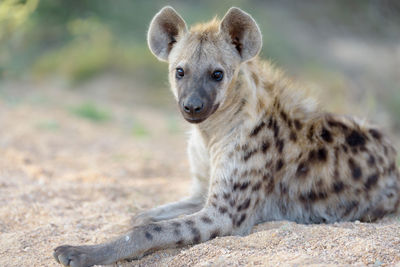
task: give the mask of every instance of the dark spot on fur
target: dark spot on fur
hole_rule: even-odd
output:
[[[262,145],[261,149],[264,154],[266,153],[270,146],[270,143],[268,141],[264,141],[262,144]]]
[[[382,138],[382,134],[376,129],[370,129],[369,132],[373,138],[374,138],[378,140],[380,140]]]
[[[343,216],[348,216],[359,204],[359,202],[354,200],[355,201],[350,201],[345,204],[345,210]]]
[[[342,144],[342,148],[345,153],[349,152],[348,151],[348,149],[346,145]]]
[[[331,143],[333,140],[331,133],[331,132],[324,127],[322,130],[321,135],[320,135],[322,139],[326,142]]]
[[[243,158],[243,159],[245,162],[249,160],[251,156],[252,157],[257,151],[257,149],[253,149],[255,150],[248,151],[246,152]]]
[[[297,130],[301,130],[303,126],[301,122],[297,119],[295,119],[294,122],[294,124]]]
[[[344,189],[344,183],[342,181],[338,181],[334,183],[333,186],[333,192],[338,194],[339,193],[343,191]]]
[[[389,168],[389,171],[391,174],[395,172],[396,170],[396,166],[395,162],[392,162]]]
[[[324,162],[327,161],[327,152],[325,148],[320,148],[318,151],[318,158],[319,160]]]
[[[262,184],[260,180],[259,182],[258,182],[252,187],[252,191],[254,192],[259,190],[261,188],[261,184]]]
[[[351,157],[348,161],[349,167],[351,171],[353,179],[355,180],[359,180],[360,179],[362,175],[362,171],[359,165],[355,163],[355,162]]]
[[[314,133],[314,125],[311,125],[308,132],[307,137],[310,141],[312,141]]]
[[[204,215],[201,219],[204,223],[209,224],[213,223],[212,222],[212,221],[209,217],[205,216]]]
[[[312,202],[317,200],[318,199],[317,195],[314,191],[310,191],[307,197],[308,197],[309,200],[312,201]]]
[[[246,218],[246,214],[242,214],[240,218],[236,223],[237,227],[238,227],[243,223]]]
[[[289,128],[292,128],[292,120],[290,119],[288,119],[287,123]]]
[[[276,147],[279,153],[282,153],[284,147],[284,143],[283,140],[279,139],[278,139],[276,143]]]
[[[176,228],[180,227],[181,225],[181,223],[179,222],[173,222],[172,225]]]
[[[186,220],[185,223],[186,224],[190,226],[193,226],[194,224],[195,223],[191,220]]]
[[[297,140],[297,136],[295,132],[291,131],[291,132],[289,137],[292,142],[296,142]]]
[[[243,183],[242,183],[239,189],[239,190],[243,191],[246,190],[250,183],[251,182],[247,181]]]
[[[389,212],[382,208],[377,208],[372,211],[373,220],[375,220],[381,218],[387,214]]]
[[[279,185],[280,190],[281,194],[285,195],[286,194],[288,193],[288,189],[287,185],[285,185],[282,181]]]
[[[184,240],[180,239],[182,240],[178,240],[176,243],[177,246],[182,246],[184,244]]]
[[[210,235],[210,239],[213,239],[219,236],[220,235],[220,231],[218,230],[213,231]]]
[[[253,129],[250,135],[250,137],[253,137],[257,136],[260,131],[265,126],[265,122],[263,121]]]
[[[225,214],[227,212],[227,208],[223,206],[220,206],[222,207],[218,207],[220,208],[218,209],[221,214]]]
[[[275,140],[278,136],[279,134],[279,126],[278,126],[276,121],[274,120],[273,124],[273,128]]]
[[[199,235],[197,235],[193,237],[193,243],[196,244],[200,243],[201,239],[201,236]]]
[[[376,173],[374,174],[373,174],[369,176],[368,176],[367,180],[364,185],[367,190],[368,190],[372,187],[376,185],[378,181],[379,175],[380,174]]]
[[[316,150],[311,150],[309,153],[308,159],[310,163],[311,163],[316,160],[317,153]]]
[[[279,159],[276,165],[276,171],[280,171],[284,165],[284,163],[282,159]]]
[[[351,147],[360,146],[364,146],[366,142],[366,141],[363,135],[360,133],[354,130],[346,137],[346,143]]]
[[[145,233],[145,235],[146,239],[151,240],[153,239],[152,233],[151,235],[147,230]]]
[[[162,231],[162,227],[160,226],[156,226],[152,229],[156,232],[161,232]]]
[[[307,164],[303,162],[299,164],[297,169],[296,172],[296,176],[300,178],[305,177],[309,171],[309,167],[306,165]]]
[[[318,192],[317,196],[318,194],[318,199],[322,200],[327,198],[328,196],[327,192],[323,191],[319,192]]]
[[[223,197],[226,201],[227,200],[230,198],[231,194],[230,193],[226,193],[226,191],[223,195]]]
[[[248,208],[250,204],[251,200],[249,197],[248,199],[246,199],[243,203],[238,206],[237,211],[239,212]]]
[[[287,122],[287,114],[283,111],[281,111],[280,114],[283,120],[283,121]]]
[[[368,165],[371,167],[375,166],[376,161],[374,156],[371,154],[369,154],[368,161]]]
[[[274,180],[272,179],[270,179],[266,185],[265,183],[265,193],[268,194],[272,193],[272,192],[274,189]]]
[[[343,123],[338,121],[332,120],[328,120],[328,125],[331,127],[337,127],[343,129],[341,130],[346,130],[349,128]]]
[[[195,236],[200,234],[200,232],[197,228],[193,227],[191,227],[191,230],[190,228],[192,235],[194,235]]]
[[[231,199],[229,202],[230,206],[233,207],[235,206],[236,202],[234,199]]]
[[[273,122],[274,121],[272,117],[269,118],[271,119],[269,119],[267,127],[270,129],[272,128]]]
[[[236,182],[235,184],[234,182],[233,189],[235,191],[239,188],[240,184],[241,183]]]

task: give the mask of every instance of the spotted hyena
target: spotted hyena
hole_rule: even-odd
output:
[[[200,243],[219,236],[247,234],[256,223],[274,220],[289,220],[301,223],[329,223],[354,220],[371,221],[398,210],[400,201],[400,174],[395,162],[396,152],[388,139],[376,128],[351,118],[322,112],[317,105],[268,62],[259,60],[257,56],[262,46],[262,36],[257,24],[250,15],[237,8],[231,8],[220,22],[217,18],[206,24],[197,25],[188,30],[184,21],[172,7],[164,7],[152,20],[148,34],[148,43],[151,50],[158,59],[169,63],[169,77],[172,91],[178,103],[183,117],[193,125],[188,150],[194,184],[192,196],[179,202],[165,205],[137,215],[135,227],[127,234],[111,242],[98,245],[78,246],[61,246],[55,249],[54,255],[57,261],[65,265],[76,266],[86,266],[112,263],[121,259],[137,258],[156,249]]]

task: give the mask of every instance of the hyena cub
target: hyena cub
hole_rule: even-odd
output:
[[[195,26],[188,31],[185,21],[170,7],[164,7],[152,20],[148,34],[148,43],[151,50],[158,59],[169,62],[169,75],[172,91],[178,102],[183,117],[193,125],[189,146],[189,156],[194,183],[192,196],[181,201],[159,207],[137,215],[135,227],[127,234],[113,241],[104,244],[84,246],[61,246],[55,249],[54,256],[59,263],[71,266],[87,266],[112,263],[121,259],[136,258],[157,249],[194,244],[212,239],[218,236],[247,234],[256,223],[274,220],[289,220],[301,223],[329,223],[348,220],[372,221],[399,210],[400,196],[400,174],[395,162],[396,152],[390,142],[379,130],[354,119],[321,112],[312,101],[283,77],[282,73],[268,63],[257,58],[262,45],[261,32],[252,17],[238,8],[231,8],[220,22],[215,19],[209,23]]]

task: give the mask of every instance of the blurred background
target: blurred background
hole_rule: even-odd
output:
[[[151,136],[162,132],[159,128],[153,133],[145,113],[149,111],[162,114],[164,129],[171,133],[181,133],[185,127],[180,118],[168,88],[167,77],[167,65],[156,60],[147,48],[146,33],[150,20],[159,9],[168,4],[176,8],[189,25],[211,19],[214,15],[223,16],[229,7],[238,6],[252,14],[262,29],[264,40],[262,57],[273,62],[313,91],[328,111],[352,114],[367,118],[385,128],[394,136],[397,143],[400,135],[400,2],[396,0],[322,1],[305,0],[301,1],[280,0],[272,1],[243,0],[227,1],[148,1],[126,0],[109,1],[86,0],[0,0],[0,104],[10,109],[23,105],[31,105],[32,109],[41,108],[64,110],[66,115],[84,119],[94,123],[109,123],[139,137]],[[60,130],[63,123],[50,116],[43,121],[33,122],[34,126],[44,130]],[[139,117],[134,114],[141,108],[146,110]],[[121,116],[120,107],[126,107],[126,114]]]

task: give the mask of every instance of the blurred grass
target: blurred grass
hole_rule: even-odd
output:
[[[57,121],[53,120],[44,120],[36,123],[35,127],[41,130],[51,131],[55,131],[60,129],[60,125]]]
[[[110,120],[112,116],[111,117],[111,112],[103,108],[102,108],[91,102],[86,102],[74,107],[70,107],[70,112],[76,116],[95,122],[99,123],[100,122],[105,122]]]
[[[150,136],[150,132],[148,130],[145,126],[145,125],[140,122],[141,121],[135,120],[133,121],[132,130],[131,129],[133,136],[139,138],[148,137]]]

